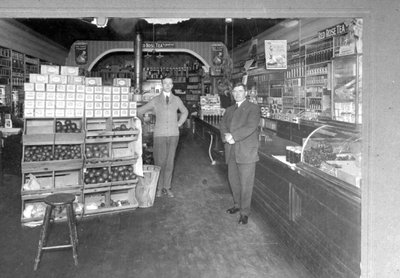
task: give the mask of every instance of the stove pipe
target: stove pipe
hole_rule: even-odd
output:
[[[134,66],[135,74],[135,88],[138,92],[142,93],[142,89],[143,69],[142,46],[142,37],[140,33],[138,32],[135,37],[134,48],[135,68]]]

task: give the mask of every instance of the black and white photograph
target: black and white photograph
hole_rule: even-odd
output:
[[[400,134],[397,130],[400,116],[400,60],[397,55],[400,42],[400,2],[395,0],[271,1],[252,0],[122,1],[87,0],[83,1],[5,0],[0,3],[0,220],[0,278],[84,278],[88,277],[159,278],[400,278],[400,195],[399,182]]]

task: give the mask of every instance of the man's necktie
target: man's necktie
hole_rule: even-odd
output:
[[[169,96],[166,96],[166,103],[169,104]]]

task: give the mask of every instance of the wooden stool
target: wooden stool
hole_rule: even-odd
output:
[[[47,250],[51,250],[68,248],[72,248],[75,265],[78,265],[77,252],[78,239],[76,225],[76,220],[74,211],[73,206],[73,202],[75,199],[75,195],[66,193],[58,193],[47,196],[44,201],[47,205],[44,218],[39,241],[38,252],[35,261],[34,270],[36,271],[40,262],[41,256],[43,251]],[[67,221],[69,228],[70,244],[66,245],[46,246],[46,240],[48,236],[48,232],[53,210],[57,206],[62,206],[66,207],[67,217]]]

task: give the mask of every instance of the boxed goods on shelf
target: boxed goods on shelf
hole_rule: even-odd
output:
[[[23,176],[21,194],[22,196],[27,195],[42,194],[47,193],[58,192],[62,192],[66,190],[77,189],[82,188],[83,184],[82,173],[82,169],[75,167],[77,169],[47,170],[40,170],[29,172],[23,172]]]
[[[128,185],[126,186],[106,187],[96,188],[84,190],[85,215],[89,215],[105,213],[121,211],[122,210],[135,209],[139,206],[135,196],[135,185]]]
[[[38,195],[30,195],[22,196],[22,203],[21,222],[25,225],[29,225],[29,223],[37,222],[39,225],[42,221],[45,213],[46,205],[43,200],[46,197],[51,193],[46,194]],[[74,209],[76,215],[81,215],[83,212],[83,203],[82,192],[79,190],[68,190],[62,192],[75,194],[76,198],[73,204]],[[65,208],[57,207],[53,211],[53,217],[54,221],[66,221],[66,212]]]

